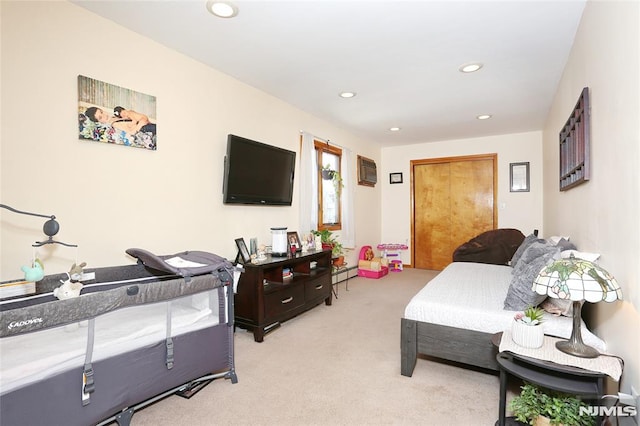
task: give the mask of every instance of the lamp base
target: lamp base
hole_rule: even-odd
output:
[[[595,348],[588,346],[583,343],[579,342],[574,342],[570,341],[562,341],[556,342],[556,348],[561,351],[570,355],[585,358],[597,358],[600,354]]]
[[[588,346],[583,342],[581,334],[581,315],[582,303],[579,301],[573,301],[573,327],[571,336],[569,340],[556,342],[556,348],[561,351],[570,355],[585,358],[597,358],[600,354],[595,348]]]

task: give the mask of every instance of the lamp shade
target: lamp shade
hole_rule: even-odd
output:
[[[541,295],[545,295],[554,298],[576,301],[585,300],[592,303],[604,301],[613,302],[622,298],[622,292],[615,278],[599,266],[589,261],[573,257],[560,259],[542,269],[534,281],[532,290]]]

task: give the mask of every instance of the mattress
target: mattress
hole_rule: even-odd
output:
[[[453,262],[442,271],[415,295],[405,308],[404,318],[417,321],[471,330],[493,334],[510,328],[516,311],[503,310],[504,302],[512,277],[512,270],[510,266],[462,262]],[[568,339],[571,335],[573,325],[572,318],[563,316],[555,316],[545,312],[543,325],[545,334]],[[582,337],[584,342],[606,354],[605,342],[592,333],[582,322]]]
[[[95,362],[122,353],[164,341],[167,336],[167,315],[169,308],[171,313],[171,337],[216,325],[221,322],[218,316],[218,289],[212,289],[207,291],[174,299],[170,301],[131,306],[106,313],[95,318],[95,334],[92,360]],[[88,329],[86,320],[0,339],[0,395],[54,375],[70,368],[83,368],[87,346]]]

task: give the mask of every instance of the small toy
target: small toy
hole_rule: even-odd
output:
[[[86,265],[86,261],[79,264],[80,265],[73,264],[68,274],[69,276],[70,281],[73,283],[80,281],[82,277],[83,273],[83,269]]]
[[[86,265],[86,261],[79,264],[74,263],[67,274],[68,278],[66,281],[59,280],[63,284],[53,290],[53,295],[60,300],[70,299],[79,296],[83,285],[80,281],[83,274],[83,269]]]
[[[25,281],[32,282],[36,282],[42,280],[44,277],[44,268],[42,262],[36,258],[32,263],[31,267],[26,266],[22,266],[21,269],[25,274]]]
[[[64,300],[76,297],[78,297],[83,286],[82,282],[72,282],[70,278],[66,281],[61,281],[62,285],[58,287],[53,290],[53,295],[60,300]]]

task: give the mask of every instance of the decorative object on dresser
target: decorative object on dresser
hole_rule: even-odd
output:
[[[302,244],[299,237],[298,233],[294,231],[290,231],[292,232],[287,232],[287,237],[288,243],[290,250],[292,253],[299,252],[302,250]]]
[[[268,255],[264,261],[257,264],[246,264],[239,280],[235,297],[235,319],[237,326],[253,331],[255,342],[262,342],[266,333],[276,328],[283,322],[323,302],[327,305],[332,305],[331,258],[331,250],[311,251],[307,253],[296,254],[289,258],[279,258]]]
[[[238,253],[235,260],[237,262],[246,263],[250,262],[251,259],[251,255],[250,255],[245,242],[243,238],[237,238],[239,239],[235,239],[235,241],[238,251]]]
[[[592,262],[571,257],[558,260],[541,270],[533,284],[533,289],[536,293],[550,297],[573,301],[573,329],[569,341],[557,342],[556,347],[561,351],[578,357],[593,358],[601,355],[596,349],[584,344],[581,332],[581,310],[583,301],[594,303],[602,301],[611,302],[622,299],[622,292],[617,282],[611,274]]]
[[[281,257],[286,257],[289,253],[290,250],[288,245],[286,227],[271,227],[272,241],[272,250],[271,252],[272,256]]]

